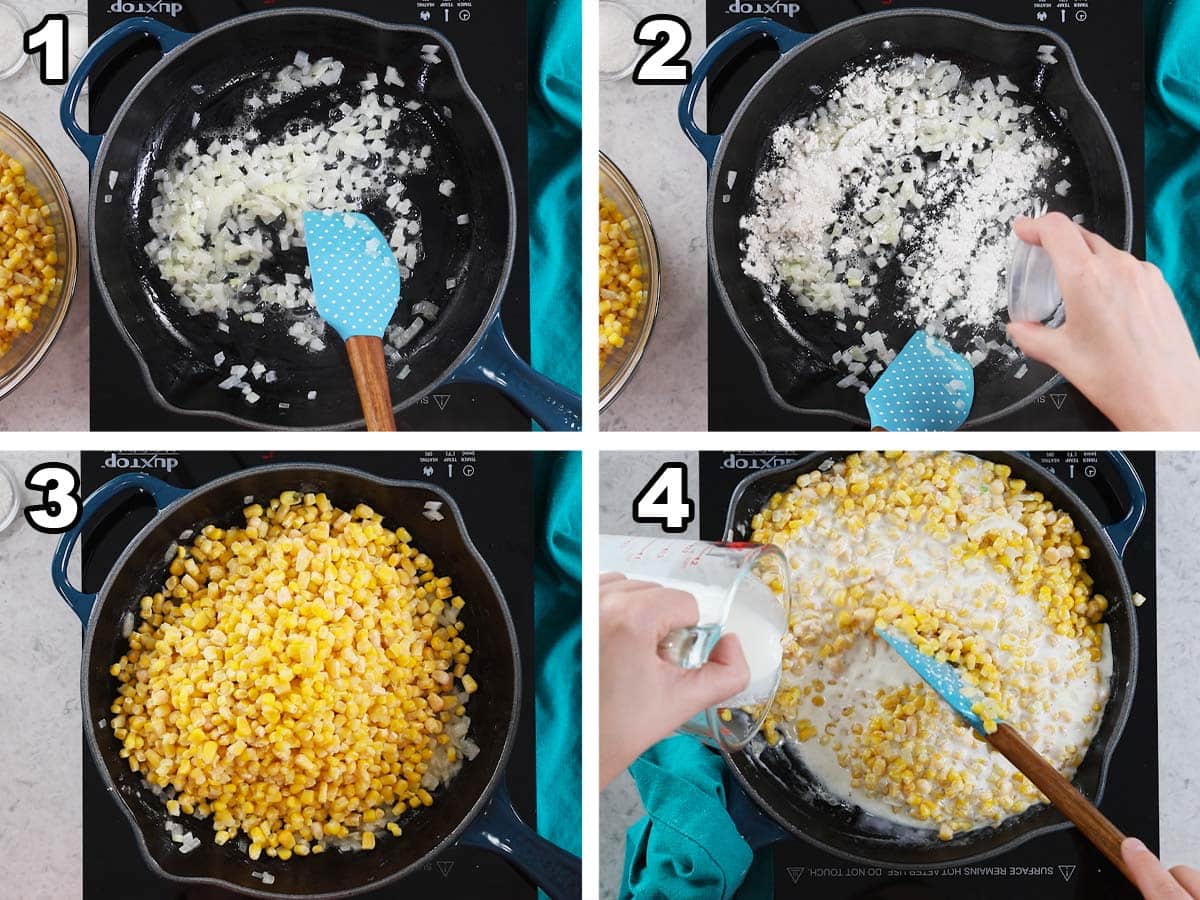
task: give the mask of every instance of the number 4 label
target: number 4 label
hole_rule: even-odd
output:
[[[663,14],[645,18],[637,26],[634,35],[635,43],[656,48],[638,61],[632,76],[635,84],[644,85],[682,85],[690,81],[692,74],[692,63],[682,58],[690,46],[691,36],[687,22],[676,16]]]
[[[25,480],[25,486],[42,494],[42,503],[24,508],[24,515],[31,526],[39,532],[50,534],[60,534],[73,528],[77,522],[81,511],[80,481],[78,473],[68,465],[60,463],[43,463],[30,471]]]
[[[687,468],[684,463],[669,462],[663,464],[633,501],[633,520],[642,524],[660,524],[663,530],[669,533],[682,533],[695,517],[695,502],[687,496]]]

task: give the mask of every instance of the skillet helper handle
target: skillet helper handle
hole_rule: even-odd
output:
[[[782,55],[787,53],[808,39],[811,35],[795,31],[769,18],[761,17],[746,20],[728,29],[715,39],[694,66],[692,77],[681,94],[678,110],[679,123],[685,134],[706,160],[711,169],[721,140],[721,134],[713,135],[701,129],[695,120],[695,108],[701,88],[721,57],[733,46],[752,36],[764,35],[774,40]]]
[[[513,807],[506,785],[501,780],[487,806],[458,839],[458,844],[483,849],[497,854],[528,878],[553,900],[578,900],[582,895],[581,858],[564,850],[541,836],[522,821]]]
[[[362,406],[368,431],[377,432],[395,432],[396,426],[382,341],[377,336],[357,335],[346,340],[347,352]]]
[[[727,772],[725,780],[726,786],[726,808],[739,833],[754,853],[788,838],[788,833],[752,800],[738,781]]]
[[[498,389],[523,412],[548,431],[579,431],[581,427],[581,397],[537,372],[514,351],[504,332],[499,316],[488,328],[475,348],[448,379],[448,383],[462,382],[489,385]]]
[[[164,54],[168,54],[194,35],[172,28],[152,18],[139,17],[125,20],[112,27],[95,41],[78,64],[67,86],[60,104],[60,121],[64,129],[88,160],[90,168],[95,164],[103,138],[102,134],[92,134],[81,127],[76,120],[76,108],[84,84],[98,64],[115,46],[131,36],[151,36],[157,41]]]
[[[1033,782],[1051,801],[1060,812],[1080,829],[1083,834],[1133,884],[1133,878],[1122,858],[1120,847],[1125,837],[1104,815],[1010,726],[1002,722],[993,734],[987,736],[987,741]]]
[[[79,518],[74,527],[60,537],[51,562],[51,576],[56,589],[86,627],[97,594],[80,591],[70,583],[68,572],[69,561],[78,539],[90,521],[116,498],[139,491],[150,495],[158,510],[162,510],[173,501],[186,494],[187,490],[175,487],[144,473],[126,473],[106,483],[89,496],[83,503]]]
[[[1129,499],[1129,510],[1121,520],[1103,529],[1113,544],[1119,557],[1123,557],[1129,543],[1144,517],[1147,507],[1147,496],[1145,488],[1136,470],[1125,453],[1118,451],[1107,451],[1107,455],[1125,489]]]

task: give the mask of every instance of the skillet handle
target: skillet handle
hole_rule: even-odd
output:
[[[1147,496],[1145,488],[1136,470],[1125,453],[1118,451],[1107,451],[1106,455],[1116,470],[1129,498],[1129,509],[1125,516],[1119,521],[1103,529],[1113,544],[1118,556],[1122,558],[1132,537],[1143,520],[1147,506]]]
[[[726,782],[727,799],[726,807],[738,831],[753,851],[757,852],[789,837],[788,833],[752,800],[738,781],[727,773]]]
[[[678,110],[679,123],[685,134],[706,160],[711,169],[721,140],[721,135],[713,135],[702,130],[696,122],[694,112],[700,89],[720,58],[734,45],[753,35],[764,35],[773,38],[782,56],[810,38],[811,34],[799,33],[767,17],[748,19],[733,26],[724,32],[713,41],[693,68],[693,75],[681,94]]]
[[[514,351],[505,334],[500,319],[496,317],[472,352],[447,379],[448,383],[462,382],[489,385],[498,389],[520,409],[548,431],[579,431],[581,427],[581,400],[580,396],[536,372]]]
[[[81,60],[71,78],[64,93],[60,106],[60,120],[63,128],[89,161],[89,167],[95,164],[103,138],[102,134],[98,135],[85,131],[76,121],[76,108],[83,85],[99,62],[116,45],[131,35],[150,36],[156,39],[165,55],[169,53],[194,35],[172,28],[152,18],[140,17],[125,20],[112,27],[95,41]]]
[[[144,473],[126,473],[106,483],[89,496],[84,502],[76,525],[60,537],[51,562],[51,575],[56,589],[86,627],[97,596],[93,593],[86,593],[71,585],[67,571],[70,558],[76,544],[84,529],[95,516],[114,499],[129,493],[140,491],[150,495],[159,511],[163,509],[176,499],[188,493],[186,489],[177,488]]]
[[[483,849],[497,854],[528,878],[553,900],[575,900],[582,896],[582,881],[581,860],[542,837],[522,821],[513,807],[504,781],[500,781],[486,807],[459,838],[457,844]]]

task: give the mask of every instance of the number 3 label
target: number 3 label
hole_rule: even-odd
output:
[[[687,23],[679,17],[665,14],[645,18],[637,26],[634,36],[635,43],[656,48],[637,63],[632,76],[634,83],[641,85],[684,85],[692,78],[692,64],[683,58],[690,45],[691,35]]]
[[[646,524],[660,524],[663,530],[669,533],[682,533],[695,516],[695,503],[687,495],[687,468],[683,463],[669,462],[663,464],[633,501],[633,518],[635,522]]]
[[[23,513],[30,525],[39,532],[50,534],[60,534],[73,528],[77,522],[81,511],[80,480],[76,471],[70,466],[60,463],[43,463],[30,471],[25,481],[25,486],[42,494],[42,504],[26,506]]]

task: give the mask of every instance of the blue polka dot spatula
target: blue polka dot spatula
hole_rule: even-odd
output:
[[[396,427],[382,340],[400,298],[400,277],[397,262],[385,237],[368,217],[360,213],[305,211],[303,217],[316,306],[319,314],[344,340],[369,431],[395,431]]]
[[[966,725],[974,729],[979,737],[1004,756],[1036,786],[1132,883],[1132,874],[1124,862],[1120,848],[1125,836],[1087,797],[1013,727],[999,718],[999,711],[993,702],[986,699],[979,688],[966,683],[958,666],[925,653],[907,636],[895,628],[876,624],[875,631],[954,711]]]
[[[970,413],[974,397],[973,368],[966,358],[955,352],[944,342],[919,329],[884,371],[865,397],[873,430],[898,432],[907,431],[952,431],[962,426]]]

